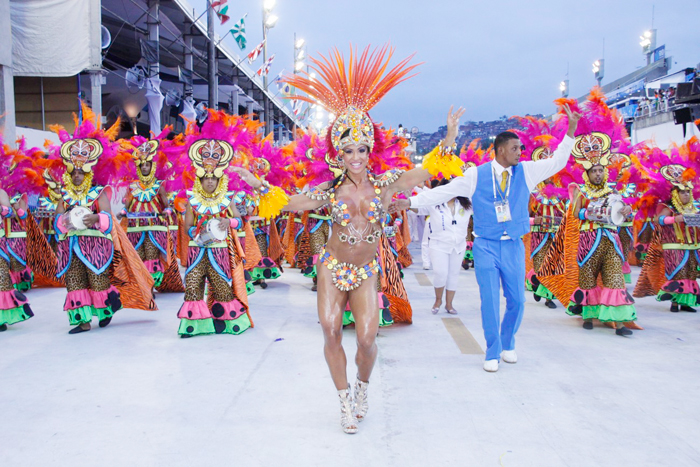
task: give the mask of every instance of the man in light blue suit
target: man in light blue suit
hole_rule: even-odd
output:
[[[484,370],[491,372],[497,372],[501,356],[506,363],[516,363],[515,336],[522,319],[525,300],[525,253],[522,238],[530,229],[528,206],[530,194],[538,184],[561,170],[565,167],[573,146],[576,127],[581,116],[564,106],[564,112],[568,121],[568,131],[551,158],[545,160],[520,162],[522,146],[518,136],[512,132],[503,132],[497,136],[494,143],[495,159],[478,167],[469,168],[462,177],[458,177],[446,185],[422,192],[408,200],[396,201],[391,210],[434,206],[460,196],[472,199],[475,238],[473,249],[476,276],[480,291],[482,323],[487,346]],[[448,116],[448,131],[443,146],[447,148],[454,145],[459,126],[459,118],[464,112],[462,108],[453,114],[451,107]],[[499,291],[502,284],[506,301],[506,310],[501,323]]]

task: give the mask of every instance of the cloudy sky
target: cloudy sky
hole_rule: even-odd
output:
[[[554,109],[552,101],[559,96],[558,84],[569,72],[571,97],[583,96],[595,82],[590,64],[597,59],[605,57],[605,84],[645,65],[638,37],[652,26],[652,8],[655,4],[653,26],[658,30],[657,47],[665,43],[667,56],[673,56],[673,71],[700,64],[700,28],[696,25],[700,14],[700,0],[654,2],[646,0],[529,1],[409,0],[354,0],[343,2],[323,0],[278,0],[273,12],[279,17],[278,25],[269,32],[268,51],[277,55],[270,75],[293,70],[293,34],[305,38],[308,54],[327,53],[332,46],[348,51],[351,43],[361,48],[390,42],[396,49],[395,60],[416,52],[415,62],[423,62],[419,75],[395,88],[370,114],[388,126],[416,126],[422,131],[433,131],[444,122],[450,104],[466,106],[465,120],[492,120],[504,115],[523,115],[529,113],[550,113]],[[262,39],[262,0],[229,0],[229,13],[233,18],[220,30],[221,34],[247,12],[248,51]],[[204,0],[188,0],[197,11],[202,11]],[[230,36],[226,41],[235,46]],[[257,70],[260,60],[252,66]]]

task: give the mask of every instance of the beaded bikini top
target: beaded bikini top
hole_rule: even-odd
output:
[[[347,204],[337,199],[335,191],[337,186],[342,184],[346,175],[343,174],[340,181],[334,187],[324,190],[318,187],[314,187],[305,193],[307,197],[320,201],[328,201],[322,207],[331,204],[331,217],[334,222],[346,227],[350,222],[350,215]],[[401,175],[404,171],[395,169],[386,172],[376,180],[372,174],[368,174],[370,182],[374,185],[375,196],[370,203],[370,209],[366,214],[368,220],[372,224],[383,221],[385,212],[381,199],[381,189],[395,182]]]

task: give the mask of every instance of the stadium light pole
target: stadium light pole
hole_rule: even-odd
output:
[[[263,19],[262,23],[263,33],[263,68],[267,61],[267,34],[268,30],[274,27],[278,19],[278,17],[272,13],[277,0],[263,0]],[[272,122],[270,114],[270,101],[268,95],[268,78],[267,73],[263,73],[264,101],[264,107],[265,129],[266,133],[270,133],[270,122]]]

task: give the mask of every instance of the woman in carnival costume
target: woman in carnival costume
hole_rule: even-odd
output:
[[[96,117],[88,107],[82,105],[82,123],[75,116],[76,130],[72,136],[61,127],[53,127],[63,144],[49,147],[50,157],[61,159],[66,169],[62,176],[61,199],[57,206],[54,228],[59,234],[57,253],[57,277],[65,280],[67,292],[64,308],[68,315],[70,324],[76,326],[68,332],[74,334],[90,331],[92,318],[96,317],[101,328],[108,325],[117,311],[122,308],[125,297],[115,285],[119,284],[135,295],[129,308],[156,309],[150,293],[153,283],[152,278],[141,276],[145,269],[140,261],[134,262],[135,252],[130,244],[126,244],[126,236],[111,214],[111,200],[112,189],[108,184],[114,180],[117,169],[129,156],[120,152],[118,143],[113,142],[119,127],[119,120],[107,131],[94,127]],[[119,270],[114,262],[119,260]],[[121,253],[115,256],[115,249]]]
[[[261,205],[269,205],[268,217],[281,210],[312,210],[330,204],[334,230],[319,259],[317,304],[319,316],[325,339],[324,353],[340,400],[341,410],[341,426],[346,433],[355,433],[368,408],[367,397],[368,382],[377,356],[376,338],[379,321],[377,297],[377,279],[394,287],[389,300],[402,305],[395,309],[394,320],[410,322],[410,307],[394,261],[387,261],[388,242],[382,233],[388,205],[395,193],[412,189],[430,177],[428,170],[416,169],[406,172],[396,169],[386,170],[404,161],[383,159],[382,138],[387,137],[366,114],[392,87],[406,79],[416,65],[408,66],[409,58],[387,72],[393,51],[386,46],[372,53],[367,49],[361,54],[351,51],[348,70],[343,56],[336,49],[329,58],[313,59],[313,69],[326,83],[303,74],[286,78],[287,82],[308,95],[296,97],[311,103],[318,101],[337,117],[327,131],[327,156],[307,164],[308,175],[320,170],[327,181],[289,199],[279,189],[261,181],[245,170],[237,169],[242,178],[261,193]],[[346,357],[342,345],[343,314],[348,301],[354,313],[358,347],[356,358],[358,369],[353,398],[346,372]],[[452,176],[451,170],[461,175],[459,160],[450,149],[446,155],[444,151],[432,155],[425,165],[436,174],[441,171]],[[340,176],[333,178],[328,169],[329,164],[341,169]],[[385,268],[379,277],[379,263]]]
[[[700,288],[697,281],[700,276],[700,211],[693,201],[700,198],[700,185],[697,181],[700,170],[700,143],[696,136],[680,147],[674,146],[666,153],[657,148],[651,148],[643,160],[651,180],[651,187],[645,192],[641,204],[655,207],[656,213],[654,218],[656,229],[639,279],[634,291],[634,297],[656,295],[657,301],[671,301],[670,312],[696,312],[695,306],[700,305]]]
[[[133,164],[123,164],[129,172],[121,175],[120,179],[133,180],[133,169],[135,168],[137,179],[129,184],[124,201],[124,207],[118,215],[118,219],[126,218],[124,223],[130,241],[144,263],[154,281],[154,287],[161,292],[183,292],[184,288],[176,260],[174,239],[169,226],[177,224],[173,210],[170,206],[169,190],[179,191],[179,187],[173,187],[175,172],[174,165],[169,162],[162,147],[171,144],[166,138],[171,130],[170,126],[166,128],[152,140],[137,135],[128,140],[122,142],[122,149],[133,156]]]
[[[187,204],[184,227],[190,239],[186,265],[184,302],[177,315],[180,319],[179,334],[183,338],[206,334],[240,334],[253,326],[249,313],[243,266],[244,253],[235,230],[243,228],[243,223],[234,201],[235,193],[241,188],[226,173],[236,157],[249,157],[256,130],[253,123],[237,116],[230,116],[221,111],[209,110],[209,116],[200,130],[194,122],[189,124],[185,133],[183,146],[190,161],[194,174],[185,174],[194,179],[193,188],[187,192]],[[208,301],[204,300],[205,288],[208,283]],[[218,230],[219,236],[213,235]]]

